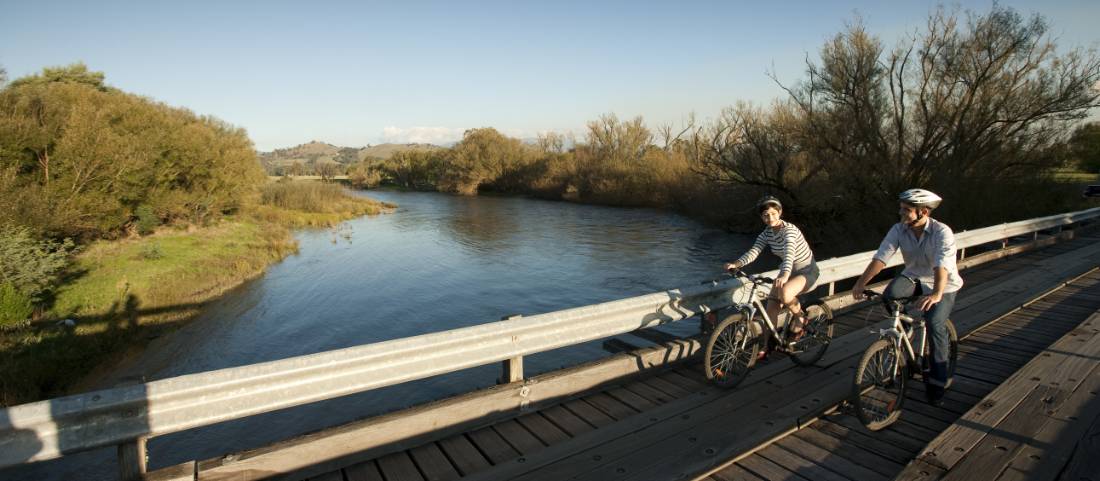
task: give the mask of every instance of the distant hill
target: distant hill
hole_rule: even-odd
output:
[[[313,172],[317,165],[325,163],[336,163],[345,166],[356,163],[361,160],[368,159],[384,160],[390,158],[396,152],[408,150],[431,150],[443,148],[435,145],[415,143],[407,144],[399,144],[387,143],[362,147],[342,147],[318,141],[312,141],[298,146],[258,153],[262,164],[269,174],[279,174],[296,163],[300,163],[305,168],[306,172]]]

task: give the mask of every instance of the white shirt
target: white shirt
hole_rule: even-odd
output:
[[[946,269],[948,273],[947,284],[944,289],[945,293],[958,291],[963,285],[963,281],[958,272],[956,261],[956,244],[952,230],[941,222],[928,218],[922,236],[918,239],[911,228],[903,223],[896,223],[884,238],[873,258],[886,264],[900,248],[905,265],[902,275],[917,279],[921,284],[926,294],[930,294],[934,286],[934,269],[940,267]]]

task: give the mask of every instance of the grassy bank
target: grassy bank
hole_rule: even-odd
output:
[[[203,305],[247,280],[262,274],[267,266],[297,251],[297,245],[290,233],[291,227],[331,225],[366,214],[375,214],[391,207],[371,200],[347,195],[338,187],[315,185],[279,187],[283,202],[270,201],[252,208],[248,212],[205,227],[164,229],[150,236],[112,241],[98,241],[85,246],[75,260],[67,278],[55,290],[50,306],[37,320],[0,331],[0,405],[13,405],[57,396],[90,387],[102,373],[129,354],[143,347],[148,341],[178,327],[199,312]],[[302,203],[302,199],[322,199],[323,204]]]
[[[261,203],[252,210],[251,215],[262,221],[290,227],[329,227],[348,219],[365,215],[375,215],[396,207],[386,203],[348,195],[339,185],[312,181],[277,181],[266,184],[261,190]]]

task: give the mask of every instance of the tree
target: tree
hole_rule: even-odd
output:
[[[320,162],[315,165],[316,173],[320,176],[322,181],[331,181],[333,178],[341,173],[341,167],[339,164],[332,162]]]
[[[526,161],[527,157],[524,145],[519,140],[505,136],[492,128],[468,129],[464,134],[463,139],[451,149],[441,186],[446,191],[468,195],[475,194],[480,186],[496,182],[504,175]]]
[[[257,195],[257,187],[265,179],[252,144],[244,131],[211,117],[202,117],[183,109],[174,108],[104,86],[101,73],[89,72],[81,66],[46,70],[41,74],[15,80],[0,92],[0,221],[32,228],[37,234],[53,237],[95,238],[123,233],[138,219],[137,209],[144,204],[159,219],[200,222],[238,209]]]
[[[1100,122],[1092,122],[1078,127],[1074,132],[1069,141],[1069,151],[1078,168],[1085,171],[1096,173],[1100,173]]]
[[[1024,202],[997,185],[1034,180],[1059,162],[1049,152],[1089,110],[1099,105],[1100,93],[1092,87],[1100,78],[1100,61],[1095,53],[1077,49],[1059,53],[1050,37],[1048,24],[1038,15],[1026,19],[1011,9],[996,5],[985,15],[969,13],[963,18],[941,9],[930,15],[924,30],[903,39],[889,50],[858,21],[824,44],[817,62],[807,60],[806,79],[787,88],[788,100],[768,113],[741,108],[727,114],[698,139],[702,145],[700,165],[714,167],[713,174],[737,184],[783,192],[793,199],[821,199],[820,182],[827,182],[834,195],[844,195],[843,207],[855,212],[888,204],[900,190],[917,186],[931,188],[955,200],[951,205],[994,201],[987,195],[997,193],[1007,202]],[[828,209],[826,202],[801,203],[812,208]]]
[[[24,85],[39,85],[59,82],[80,84],[90,86],[101,91],[106,91],[110,88],[105,85],[105,76],[103,72],[90,71],[85,64],[79,62],[65,66],[44,68],[41,74],[36,74],[20,78],[12,82],[12,87]]]

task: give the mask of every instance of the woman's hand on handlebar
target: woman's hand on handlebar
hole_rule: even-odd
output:
[[[727,272],[734,273],[740,271],[740,265],[735,262],[733,263],[726,263],[724,266],[724,270]]]

